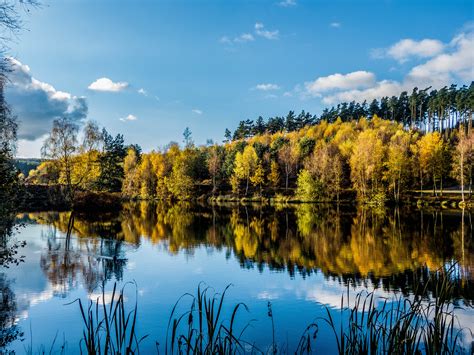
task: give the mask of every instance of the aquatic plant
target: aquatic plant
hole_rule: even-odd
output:
[[[446,354],[463,353],[469,350],[464,348],[461,342],[464,332],[470,332],[472,337],[472,330],[461,328],[455,313],[456,305],[453,297],[455,284],[452,280],[452,276],[455,264],[446,270],[441,269],[431,274],[429,281],[421,290],[416,290],[413,297],[396,297],[395,299],[377,298],[373,292],[361,292],[356,295],[353,306],[349,307],[349,292],[346,299],[348,306],[344,306],[344,294],[341,298],[340,316],[342,321],[338,324],[334,319],[328,307],[326,307],[327,316],[321,319],[333,330],[339,354]],[[433,283],[431,298],[428,291],[430,283]],[[381,300],[381,305],[376,304]]]

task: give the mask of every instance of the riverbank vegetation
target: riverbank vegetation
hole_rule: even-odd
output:
[[[286,117],[242,121],[232,136],[227,130],[224,144],[209,143],[198,147],[193,142],[190,130],[186,128],[182,145],[172,142],[161,149],[143,153],[138,145],[124,145],[123,135],[112,136],[92,122],[87,122],[82,131],[83,142],[78,141],[79,126],[65,118],[55,121],[51,132],[43,147],[43,156],[48,159],[31,171],[25,181],[30,184],[64,184],[69,199],[73,201],[76,190],[120,192],[125,198],[186,200],[200,198],[217,198],[230,200],[272,198],[276,200],[317,201],[335,201],[356,199],[364,203],[382,205],[387,201],[400,202],[409,195],[441,198],[446,191],[446,186],[457,191],[463,203],[472,196],[474,157],[474,132],[472,128],[472,107],[474,87],[470,86],[444,88],[438,91],[414,90],[410,97],[404,93],[398,98],[375,100],[368,106],[364,103],[341,104],[335,109],[325,110],[320,118],[303,112],[296,116],[291,110]],[[380,114],[391,119],[382,119]]]

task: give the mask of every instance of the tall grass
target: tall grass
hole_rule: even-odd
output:
[[[84,326],[83,335],[80,345],[81,354],[84,350],[87,354],[134,354],[139,352],[139,343],[148,336],[143,336],[139,340],[136,333],[137,311],[137,302],[135,297],[135,305],[131,311],[126,311],[125,304],[124,290],[127,284],[118,292],[115,283],[113,289],[110,300],[106,296],[104,288],[101,295],[96,301],[90,300],[87,308],[84,308],[82,301],[78,299],[79,306]]]
[[[270,354],[285,353],[284,349],[280,350],[275,338],[275,329],[272,308],[268,302],[268,312],[272,325],[272,343],[268,349],[261,349],[244,337],[245,332],[251,324],[252,320],[237,328],[237,316],[242,311],[249,311],[248,307],[243,303],[236,304],[230,313],[230,319],[226,319],[222,315],[225,297],[230,285],[225,288],[222,294],[213,292],[211,288],[199,284],[196,295],[185,294],[178,300],[173,308],[169,319],[165,347],[165,354],[241,354],[245,353],[262,354]],[[310,324],[304,331],[295,350],[297,354],[309,353],[313,350],[312,345],[316,339],[317,329],[316,324]],[[185,297],[191,298],[191,302],[188,310],[178,314],[177,310],[179,305]]]
[[[454,266],[447,271],[439,270],[431,276],[428,282],[435,284],[433,293],[430,298],[427,291],[429,283],[411,298],[397,297],[393,299],[376,298],[374,293],[361,292],[356,295],[353,306],[349,307],[349,293],[347,297],[347,306],[344,306],[344,294],[341,298],[340,316],[341,320],[339,326],[334,319],[329,309],[326,308],[327,316],[321,319],[327,323],[334,333],[338,354],[450,354],[472,352],[472,344],[470,350],[464,348],[461,341],[464,331],[472,333],[472,329],[462,329],[455,312],[456,307],[453,298],[455,284],[450,280]],[[381,305],[376,304],[381,300]]]
[[[336,350],[340,354],[451,354],[473,352],[472,345],[470,350],[463,348],[462,341],[464,332],[472,333],[472,329],[462,329],[455,312],[457,307],[454,298],[456,284],[451,280],[454,266],[447,270],[439,270],[432,274],[427,284],[410,297],[380,298],[373,293],[363,292],[358,293],[350,306],[349,292],[341,297],[340,320],[335,320],[333,311],[326,307],[326,317],[318,318],[323,324],[327,324],[334,334]],[[222,293],[218,293],[200,283],[195,295],[187,293],[180,297],[172,309],[168,321],[164,350],[165,354],[239,354],[248,353],[276,355],[282,353],[308,354],[317,351],[318,323],[307,325],[294,350],[277,343],[275,332],[275,322],[271,303],[268,303],[268,316],[271,321],[271,345],[261,350],[256,344],[245,337],[245,332],[252,325],[252,320],[246,322],[241,316],[242,312],[249,313],[248,307],[243,303],[236,304],[229,310],[225,303],[226,295],[230,286],[226,287]],[[87,309],[78,301],[84,325],[83,337],[80,344],[80,350],[90,354],[132,354],[139,353],[140,342],[147,337],[138,338],[136,333],[137,313],[137,301],[129,312],[125,309],[124,287],[118,292],[114,284],[111,300],[107,299],[104,291],[99,299],[89,302]]]

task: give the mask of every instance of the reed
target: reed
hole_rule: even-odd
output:
[[[350,307],[349,292],[341,297],[340,320],[335,321],[333,312],[326,306],[326,316],[317,320],[329,326],[335,336],[335,346],[339,354],[449,354],[466,353],[474,349],[463,349],[462,338],[465,331],[473,333],[470,329],[462,329],[455,312],[458,307],[455,300],[456,284],[453,280],[454,265],[446,270],[442,269],[433,273],[426,284],[409,297],[400,296],[389,299],[378,297],[372,292],[359,292]],[[312,323],[306,327],[295,348],[291,350],[276,341],[274,312],[269,301],[267,314],[271,321],[270,335],[271,344],[262,350],[244,336],[253,319],[246,322],[240,319],[241,312],[250,313],[246,303],[238,303],[229,309],[225,303],[230,284],[220,294],[201,283],[195,295],[187,293],[180,297],[173,307],[169,316],[164,346],[165,354],[241,354],[245,353],[260,354],[281,354],[285,353],[308,354],[317,350],[317,336],[320,324]],[[140,343],[146,336],[139,338],[136,333],[137,313],[137,301],[130,311],[126,310],[124,292],[126,285],[118,292],[115,284],[109,301],[104,292],[96,301],[90,301],[86,309],[81,301],[77,299],[84,324],[83,336],[80,345],[81,352],[92,354],[139,354]]]
[[[134,354],[138,352],[139,345],[147,336],[138,338],[136,333],[137,315],[137,304],[136,297],[134,306],[131,311],[126,311],[124,292],[127,282],[118,293],[116,284],[114,284],[110,300],[106,298],[104,287],[102,289],[102,295],[95,301],[89,301],[87,308],[84,307],[82,301],[79,299],[73,302],[78,302],[84,326],[83,335],[79,345],[81,353],[84,352],[88,354]],[[135,283],[135,296],[137,296],[137,288]]]
[[[245,353],[258,354],[270,354],[289,353],[288,349],[283,350],[276,341],[273,314],[270,301],[268,305],[268,315],[271,320],[272,327],[271,331],[272,337],[272,343],[268,349],[261,349],[244,337],[245,332],[251,324],[251,320],[240,327],[236,326],[237,315],[242,311],[250,312],[245,303],[239,303],[232,307],[230,319],[222,318],[225,297],[230,285],[226,287],[222,293],[213,292],[210,287],[203,287],[199,284],[196,295],[185,294],[175,304],[170,315],[168,323],[165,347],[165,354],[241,354]],[[316,324],[310,324],[304,331],[294,351],[295,354],[308,354],[312,352],[318,329]],[[188,310],[178,314],[177,309],[184,298],[190,298],[191,302]]]
[[[453,295],[455,290],[451,277],[454,269],[454,265],[447,270],[439,270],[432,274],[428,282],[434,284],[433,293],[429,296],[427,291],[429,284],[426,284],[422,290],[417,290],[412,298],[397,297],[393,299],[376,298],[374,293],[361,292],[356,295],[353,306],[349,307],[349,295],[347,295],[347,306],[344,306],[344,294],[341,298],[340,316],[342,321],[338,324],[334,319],[328,307],[326,307],[326,317],[321,319],[330,326],[334,334],[338,353],[344,354],[451,354],[467,352],[460,341],[465,331],[473,333],[470,329],[462,329],[454,312],[456,308]]]

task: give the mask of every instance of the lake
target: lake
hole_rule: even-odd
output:
[[[294,349],[307,325],[316,322],[319,326],[315,347],[317,353],[331,353],[336,350],[334,335],[321,318],[326,317],[326,308],[337,318],[340,313],[341,295],[349,295],[349,304],[361,290],[374,291],[379,297],[410,296],[418,286],[426,284],[430,271],[453,265],[456,288],[456,303],[463,308],[457,311],[459,327],[473,329],[474,311],[471,307],[474,301],[474,248],[472,212],[457,210],[424,210],[413,208],[371,210],[352,207],[304,204],[291,206],[168,204],[126,203],[120,212],[102,215],[75,215],[71,235],[67,237],[70,212],[44,212],[19,214],[17,220],[23,224],[13,238],[27,243],[19,252],[26,257],[22,264],[1,270],[0,279],[3,294],[9,296],[2,306],[3,347],[18,352],[56,349],[65,344],[68,353],[78,353],[83,325],[77,300],[96,300],[105,288],[106,303],[115,282],[119,288],[125,285],[126,303],[133,307],[136,299],[138,306],[138,335],[150,334],[141,344],[140,349],[144,354],[155,350],[157,346],[163,351],[169,317],[175,302],[185,293],[195,293],[199,284],[206,285],[221,293],[228,284],[223,313],[227,319],[234,305],[243,301],[249,308],[238,313],[238,323],[241,328],[250,323],[244,336],[264,350],[272,344],[272,320],[268,315],[268,304],[271,303],[276,341],[280,348]],[[466,334],[461,341],[467,345],[473,340]],[[184,297],[181,305],[184,310],[191,300]]]

